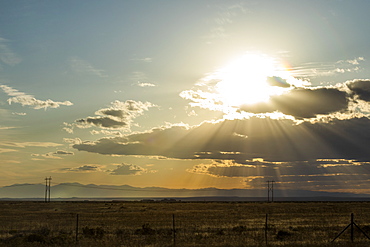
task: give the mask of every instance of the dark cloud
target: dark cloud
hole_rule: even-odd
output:
[[[370,172],[370,162],[356,162],[352,160],[315,160],[317,161],[293,162],[257,162],[250,161],[245,164],[238,164],[233,162],[223,161],[225,162],[217,161],[207,165],[203,164],[194,166],[189,172],[219,177],[235,177],[244,178],[248,187],[253,188],[259,188],[265,185],[267,180],[273,180],[280,189],[289,188],[293,182],[296,189],[302,189],[317,190],[318,186],[321,189],[344,189],[358,189],[359,184],[369,186]],[[344,186],[343,181],[347,181]]]
[[[287,115],[291,115],[297,118],[313,118],[320,114],[328,114],[340,111],[345,111],[348,107],[348,101],[347,94],[344,92],[334,88],[328,88],[308,89],[298,88],[281,95],[271,97],[269,102],[265,103],[264,102],[250,105],[243,105],[239,110],[254,113],[262,113],[278,111]]]
[[[334,175],[343,174],[341,175],[362,174],[370,178],[370,162],[356,162],[352,160],[333,160],[331,159],[326,161],[324,165],[320,160],[310,161],[286,162],[251,161],[248,161],[243,164],[239,164],[234,162],[230,162],[216,161],[209,165],[197,165],[189,172],[200,173],[206,173],[210,175],[224,177],[256,177],[260,176],[276,178],[283,176],[320,176],[336,174]]]
[[[57,155],[74,155],[74,153],[72,152],[70,152],[62,150],[59,150],[55,152],[52,154]]]
[[[103,109],[98,112],[102,114],[102,115],[106,115],[113,116],[121,118],[124,117],[124,112],[122,110],[110,109]]]
[[[100,168],[98,166],[92,165],[83,165],[83,166],[71,168],[65,168],[61,169],[61,171],[74,172],[91,172],[100,171]]]
[[[112,102],[112,106],[108,108],[104,108],[97,111],[95,114],[102,116],[89,117],[81,119],[75,121],[77,127],[82,128],[93,126],[108,129],[121,129],[123,128],[130,129],[131,124],[133,121],[133,119],[144,114],[144,111],[147,111],[149,108],[155,106],[149,102],[145,102],[129,100],[123,102],[117,101]],[[70,126],[66,131],[73,132]]]
[[[123,121],[118,121],[109,117],[86,117],[88,118],[76,120],[77,123],[86,125],[88,124],[97,126],[99,127],[116,129],[114,128],[122,128],[128,125],[128,123]]]
[[[280,87],[287,88],[291,86],[286,80],[280,77],[274,76],[270,77],[267,77],[267,83],[271,86],[275,86]]]
[[[110,170],[106,171],[108,172],[112,175],[140,175],[147,172],[147,169],[145,169],[139,166],[135,165],[122,163],[121,165],[117,165],[117,168]]]
[[[298,125],[291,120],[277,120],[266,118],[251,118],[244,120],[227,120],[216,123],[204,123],[197,127],[189,128],[178,126],[173,126],[169,128],[155,129],[149,132],[127,135],[123,137],[103,138],[93,142],[83,142],[72,146],[77,150],[110,155],[135,155],[162,156],[170,158],[189,159],[206,159],[233,160],[241,164],[254,158],[262,158],[268,161],[303,161],[321,159],[349,159],[365,161],[370,161],[370,148],[368,144],[370,140],[370,120],[366,118],[356,118],[345,120],[334,120],[329,123],[315,123],[305,122]]]
[[[348,88],[352,91],[353,94],[358,96],[359,99],[366,101],[370,101],[370,80],[368,79],[366,80],[356,80],[350,81],[346,83]]]

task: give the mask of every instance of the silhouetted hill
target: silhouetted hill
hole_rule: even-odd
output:
[[[214,198],[218,200],[237,200],[241,198],[266,198],[267,194],[267,190],[247,189],[220,189],[214,188],[192,189],[172,189],[157,187],[147,187],[143,188],[126,185],[101,185],[89,184],[85,185],[78,183],[61,183],[51,187],[51,198],[70,198],[74,197],[81,198],[162,198],[203,198],[202,201],[206,198]],[[370,198],[370,195],[364,194],[343,193],[335,192],[312,191],[304,190],[281,190],[275,189],[274,194],[275,200],[286,200],[283,198],[314,198],[323,200],[337,198],[348,198],[349,201],[352,198]],[[0,198],[44,198],[45,194],[45,185],[41,184],[15,184],[8,186],[0,187]]]

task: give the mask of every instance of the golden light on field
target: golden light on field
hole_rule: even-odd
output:
[[[289,72],[277,60],[267,55],[256,53],[247,53],[228,64],[217,73],[220,81],[216,85],[216,90],[220,96],[220,100],[225,104],[229,106],[239,106],[245,104],[252,104],[260,102],[265,102],[269,100],[270,96],[282,94],[283,92],[287,90],[286,87],[272,86],[268,81],[271,77],[275,78],[283,83],[289,78]]]

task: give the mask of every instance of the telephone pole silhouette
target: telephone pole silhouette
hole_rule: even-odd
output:
[[[274,200],[274,182],[276,182],[272,180],[268,180],[267,183],[268,187],[267,185],[267,201],[269,202],[273,202]]]
[[[51,177],[47,178],[46,176],[45,181],[45,202],[50,202],[50,198],[51,186],[51,182],[52,178]]]

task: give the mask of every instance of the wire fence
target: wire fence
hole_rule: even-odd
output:
[[[130,202],[54,202],[50,203],[34,202],[1,202],[0,207],[0,245],[5,246],[117,246],[267,246],[341,246],[352,241],[359,246],[369,245],[370,241],[364,236],[362,232],[368,233],[370,229],[370,216],[369,203],[241,203],[152,203]],[[355,227],[349,231],[345,231],[333,242],[335,237],[352,222],[356,222],[359,229]],[[348,212],[354,209],[356,220],[350,219]]]

